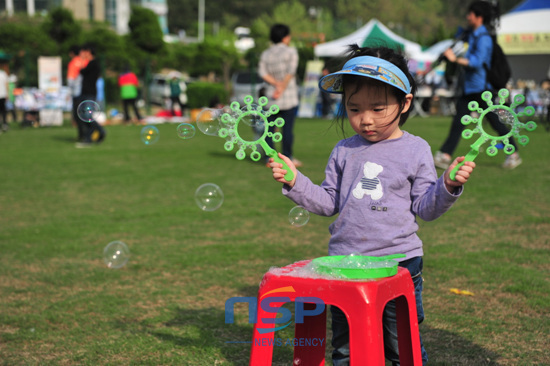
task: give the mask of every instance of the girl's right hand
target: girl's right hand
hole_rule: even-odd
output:
[[[464,185],[469,179],[471,174],[476,166],[475,162],[471,161],[465,161],[463,165],[459,169],[456,174],[454,180],[450,178],[450,173],[457,165],[465,160],[465,156],[461,156],[456,158],[450,165],[448,169],[444,173],[444,181],[446,188],[450,193],[454,193],[457,187]]]
[[[273,158],[270,158],[267,164],[268,167],[272,169],[273,177],[276,181],[281,183],[286,184],[292,188],[294,185],[296,180],[297,170],[291,159],[280,153],[278,153],[279,158],[281,158],[287,165],[291,169],[294,174],[294,178],[289,183],[284,177],[288,170],[283,169],[283,164],[275,162]]]

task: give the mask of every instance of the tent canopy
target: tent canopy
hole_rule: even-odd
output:
[[[399,49],[405,52],[406,56],[410,56],[421,53],[421,46],[414,42],[405,39],[405,38],[398,36],[376,19],[373,18],[366,24],[354,32],[344,37],[328,42],[316,45],[314,49],[314,53],[316,57],[334,57],[343,55],[347,51],[347,47],[352,44],[357,44],[362,47],[367,46],[384,46]]]
[[[499,29],[497,29],[498,41],[504,51],[508,57],[512,70],[512,77],[514,80],[523,79],[530,79],[538,81],[550,76],[550,0],[525,0],[509,12],[501,17]]]
[[[535,10],[543,9],[547,9],[550,5],[548,0],[526,0],[521,3],[511,10],[510,11],[509,13],[524,11]]]
[[[535,54],[550,54],[550,1],[546,0],[525,0],[509,12],[501,17],[500,21],[500,25],[497,31],[498,37],[498,41],[506,54],[512,55]]]

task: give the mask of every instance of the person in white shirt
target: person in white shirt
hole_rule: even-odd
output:
[[[8,74],[6,71],[8,64],[4,61],[0,61],[0,116],[1,120],[0,121],[2,125],[1,131],[5,132],[8,130],[7,117],[6,102],[8,95]]]
[[[284,119],[285,123],[282,129],[282,153],[292,159],[295,165],[299,167],[303,164],[293,157],[293,146],[294,138],[293,129],[297,108],[299,102],[298,95],[298,86],[296,80],[296,75],[299,57],[296,48],[290,46],[291,36],[289,26],[282,24],[276,24],[272,26],[270,33],[271,46],[261,54],[258,70],[259,74],[267,84],[265,95],[269,101],[267,108],[274,104],[279,107],[279,113],[269,117],[270,122],[280,117]],[[266,141],[269,146],[273,148],[273,142],[271,138],[267,138]],[[271,126],[269,132],[273,132],[275,127]]]

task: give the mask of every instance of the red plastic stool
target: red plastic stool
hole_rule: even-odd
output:
[[[254,328],[250,362],[250,366],[272,365],[274,338],[274,320],[278,314],[274,311],[285,303],[281,302],[269,302],[269,313],[260,307],[260,300],[268,296],[287,297],[293,302],[299,297],[314,297],[323,301],[325,305],[335,305],[346,314],[350,333],[350,364],[356,366],[385,365],[382,316],[384,308],[388,301],[395,299],[397,322],[399,355],[401,365],[422,365],[421,353],[414,287],[409,271],[399,266],[396,276],[364,281],[316,278],[303,278],[292,273],[311,261],[306,260],[279,269],[276,275],[270,272],[265,274],[260,285],[256,321]],[[325,364],[326,328],[326,306],[323,312],[314,316],[303,316],[303,323],[295,323],[295,339],[303,343],[294,346],[294,365],[304,366],[308,365],[321,366]],[[318,305],[313,302],[304,304],[304,309],[314,309]],[[311,341],[324,339],[323,343]]]

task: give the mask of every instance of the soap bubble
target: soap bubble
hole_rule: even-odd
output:
[[[198,114],[197,119],[197,126],[200,131],[207,135],[218,136],[218,132],[222,126],[221,117],[224,111],[220,109],[215,109],[205,108]]]
[[[224,199],[224,195],[220,187],[215,184],[211,183],[206,183],[198,187],[195,193],[195,201],[199,208],[204,211],[213,211],[219,208],[222,204]]]
[[[182,139],[190,139],[194,137],[195,135],[195,128],[193,125],[186,123],[182,123],[177,126],[177,132],[178,136]]]
[[[354,252],[350,254],[345,256],[341,259],[340,260],[337,266],[339,267],[346,268],[357,268],[359,264],[362,257],[360,253],[358,252]]]
[[[253,105],[248,105],[242,108],[242,112],[241,116],[239,120],[238,131],[239,136],[246,141],[255,141],[259,139],[264,133],[266,127],[265,122],[260,112],[262,109],[258,105],[252,104]]]
[[[156,127],[152,126],[146,126],[142,128],[141,133],[141,139],[146,145],[150,145],[156,143],[158,140],[160,136],[159,131]]]
[[[87,122],[97,121],[98,117],[100,117],[101,109],[99,104],[92,100],[86,100],[81,102],[77,108],[77,115],[82,121]]]
[[[309,212],[303,207],[301,206],[296,206],[290,210],[289,215],[289,221],[291,225],[299,227],[303,226],[308,223],[310,216]]]
[[[120,241],[113,241],[106,246],[103,251],[103,257],[104,261],[108,268],[117,269],[121,268],[126,265],[128,261],[130,256],[130,252],[128,246],[124,242]]]
[[[495,110],[495,112],[498,116],[501,122],[510,126],[513,126],[515,118],[513,114],[509,111],[505,109],[500,109],[500,108]]]

